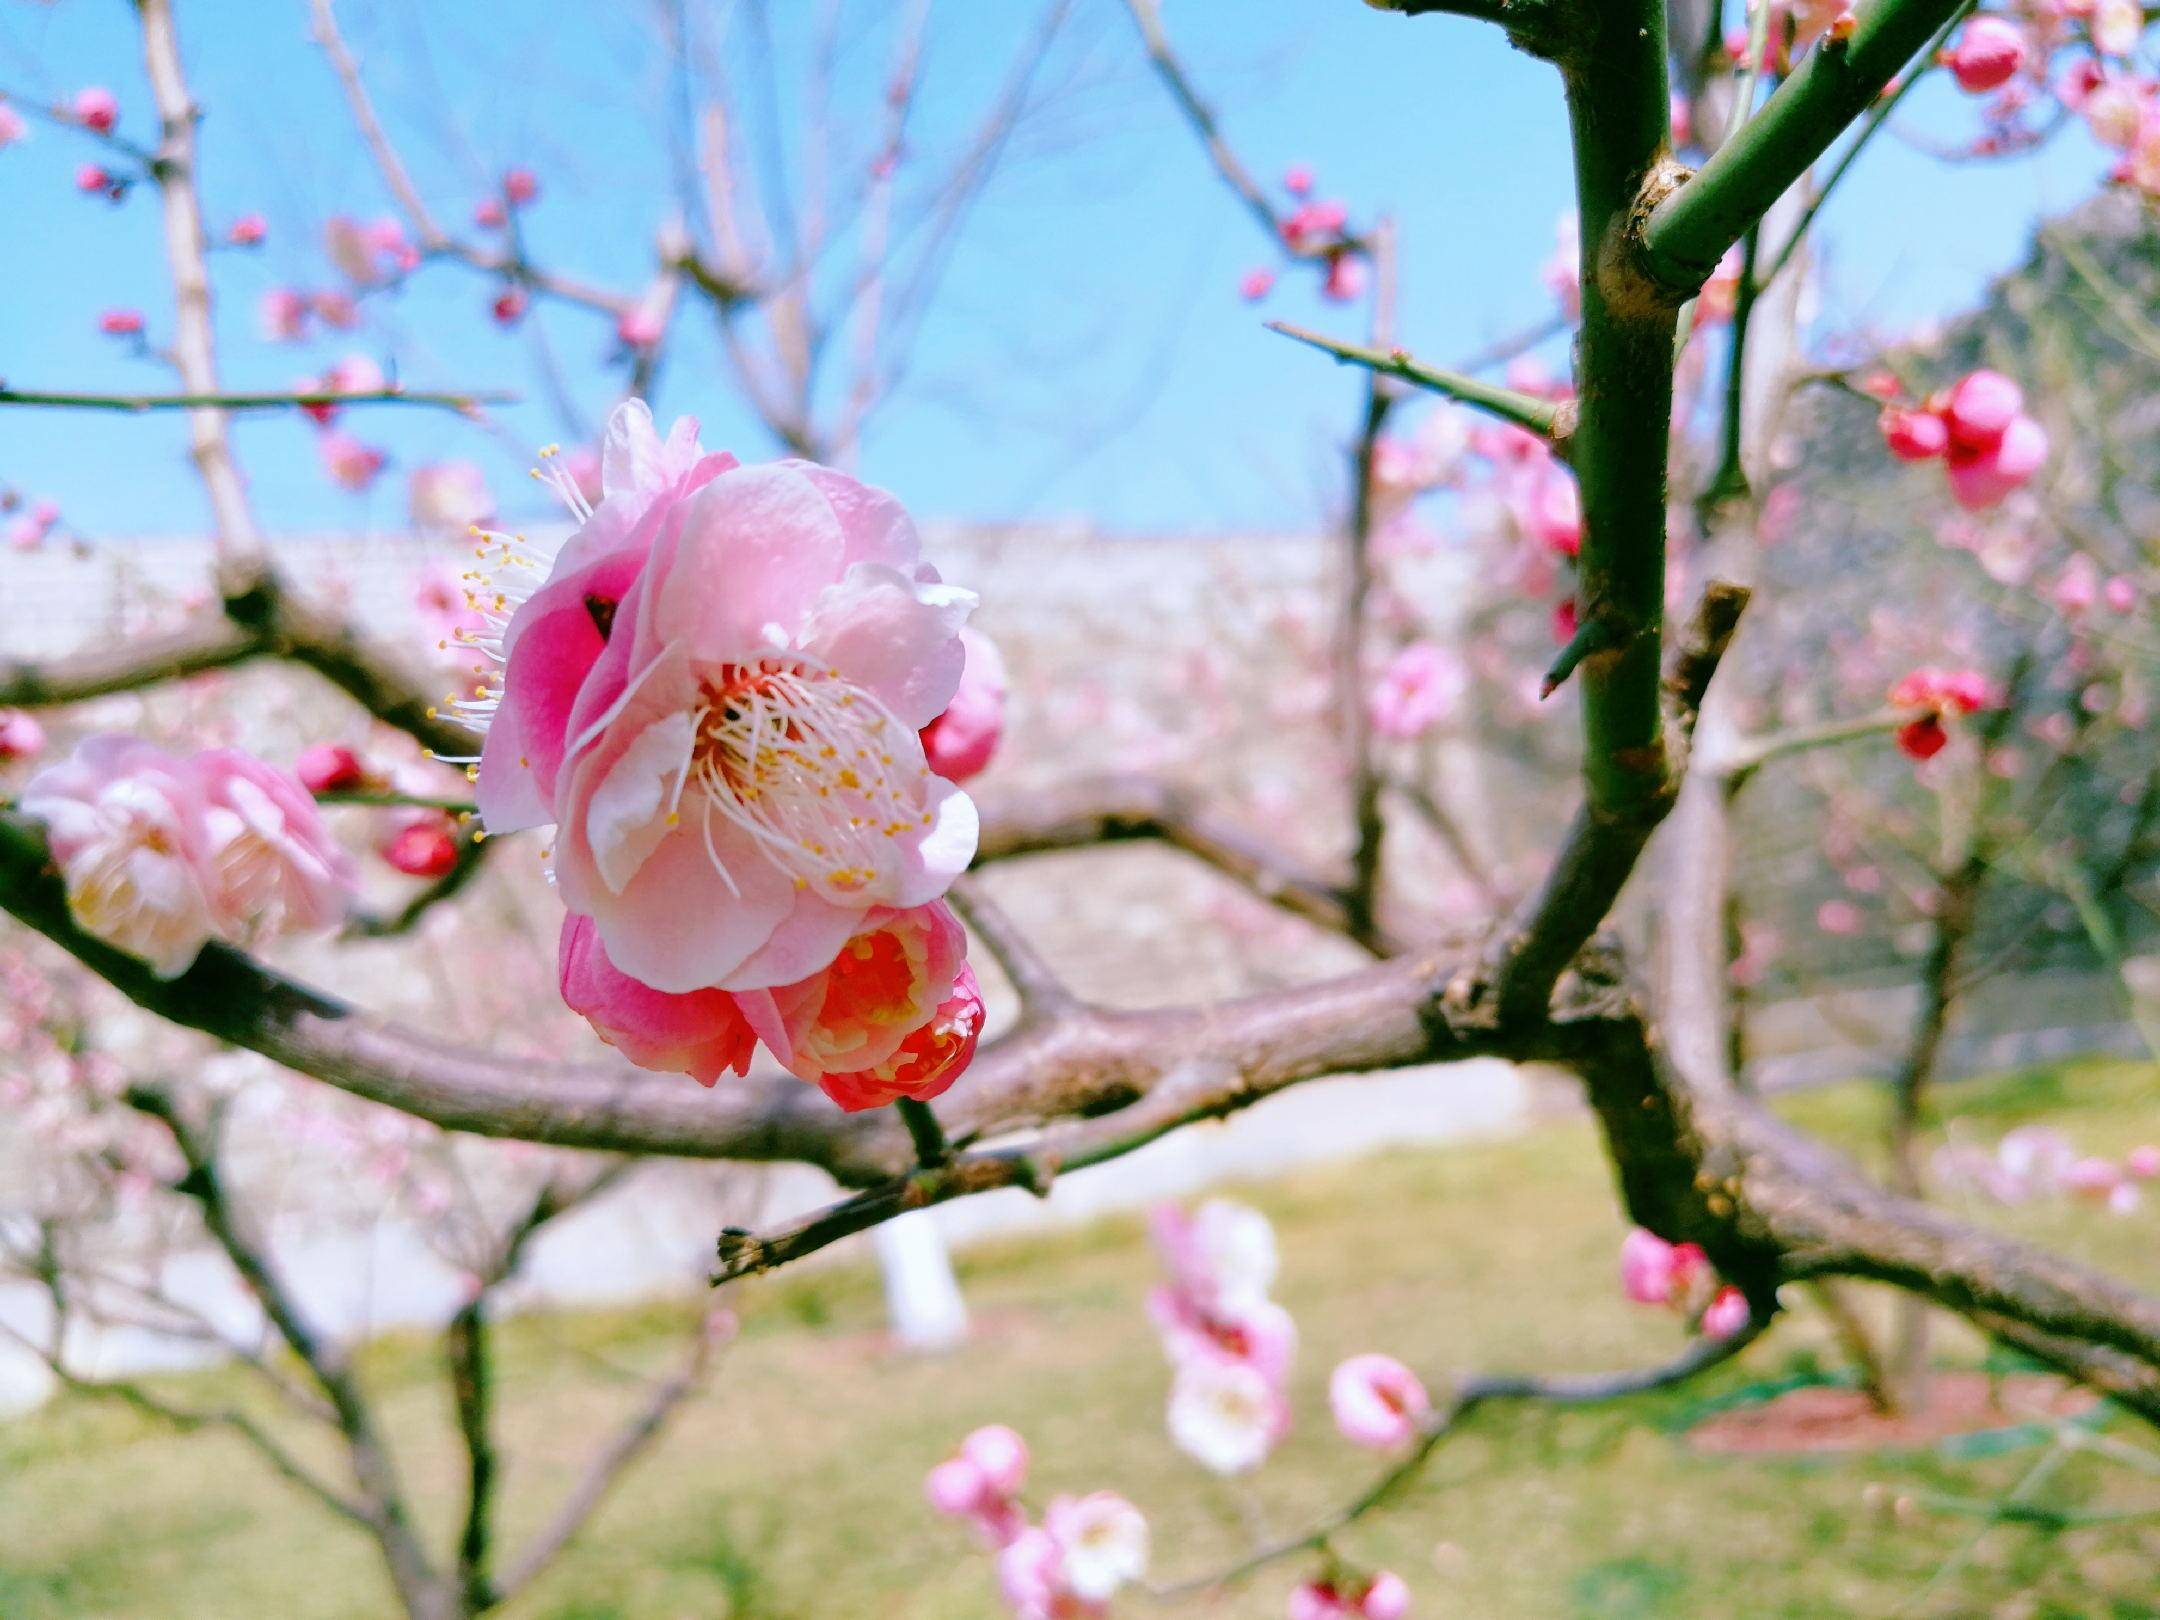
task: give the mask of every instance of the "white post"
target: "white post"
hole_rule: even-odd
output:
[[[896,1340],[910,1350],[924,1351],[948,1350],[966,1339],[967,1312],[942,1234],[929,1211],[917,1210],[881,1224],[874,1233],[885,1289],[888,1312]]]

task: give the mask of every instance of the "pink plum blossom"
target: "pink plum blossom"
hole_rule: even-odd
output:
[[[926,1102],[950,1088],[972,1061],[987,1014],[972,968],[962,963],[950,995],[938,1005],[928,1021],[907,1036],[892,1057],[867,1069],[821,1073],[815,1084],[844,1111],[855,1112],[883,1106],[904,1097]]]
[[[662,442],[642,401],[621,406],[608,426],[601,504],[591,509],[558,477],[582,524],[531,591],[540,564],[510,536],[487,537],[506,574],[490,599],[492,653],[504,661],[500,686],[463,707],[488,725],[477,777],[479,806],[491,832],[557,822],[556,876],[568,907],[591,916],[616,965],[658,990],[753,989],[793,983],[827,964],[873,908],[909,909],[937,898],[973,855],[977,820],[970,800],[928,768],[917,733],[951,703],[965,659],[958,632],[974,600],[921,562],[914,526],[892,498],[831,470],[796,461],[750,468],[701,450],[687,418]]]
[[[1025,1485],[1030,1461],[1029,1452],[1023,1437],[1009,1426],[994,1423],[972,1431],[961,1443],[958,1454],[977,1468],[990,1488],[1005,1496],[1016,1496]]]
[[[1934,412],[1890,405],[1879,416],[1878,425],[1887,446],[1895,457],[1907,462],[1931,459],[1944,453],[1949,443],[1949,428],[1942,416]]]
[[[935,902],[892,914],[873,913],[824,968],[790,985],[742,995],[744,1010],[773,1054],[794,1073],[815,1083],[832,1073],[850,1074],[874,1068],[896,1055],[906,1038],[929,1022],[938,1008],[952,993],[965,956],[965,933],[947,906]]]
[[[2050,441],[2044,428],[2033,418],[2021,415],[2012,421],[1997,441],[1983,449],[1965,451],[1954,444],[1946,457],[1952,498],[1967,510],[1982,510],[1997,504],[2031,479],[2046,460]]]
[[[210,936],[244,944],[279,929],[321,929],[340,917],[353,881],[348,861],[328,838],[312,800],[296,779],[236,750],[220,748],[183,760],[139,739],[105,734],[85,740],[68,759],[33,776],[22,796],[23,811],[46,827],[50,850],[66,885],[70,910],[84,930],[146,961],[160,977],[172,978],[189,966]]]
[[[1285,170],[1282,181],[1284,189],[1292,195],[1302,198],[1309,195],[1315,183],[1315,175],[1311,166],[1304,163],[1294,163]]]
[[[1181,1364],[1175,1371],[1165,1419],[1172,1442],[1212,1472],[1224,1475],[1244,1474],[1259,1466],[1289,1428],[1289,1410],[1275,1384],[1249,1363],[1194,1356]]]
[[[27,125],[21,114],[4,101],[0,101],[0,150],[22,139],[27,131]]]
[[[513,167],[505,172],[502,185],[503,195],[508,202],[517,206],[526,206],[536,201],[539,191],[539,185],[536,177],[530,169],[522,167]]]
[[[1708,1273],[1708,1262],[1703,1250],[1693,1243],[1673,1244],[1638,1226],[1627,1233],[1620,1248],[1620,1270],[1623,1290],[1629,1299],[1642,1304],[1671,1305],[1682,1303]]]
[[[256,211],[240,215],[228,228],[226,239],[231,245],[241,247],[258,247],[266,239],[268,227],[265,217]]]
[[[1259,266],[1247,270],[1240,278],[1238,285],[1239,297],[1248,302],[1257,302],[1265,298],[1272,290],[1276,281],[1276,275],[1273,269],[1265,266]]]
[[[96,194],[114,191],[115,183],[109,171],[101,165],[90,161],[78,166],[73,180],[77,190],[86,194]]]
[[[2144,1144],[2132,1149],[2125,1157],[2125,1169],[2132,1176],[2141,1180],[2160,1178],[2160,1145]]]
[[[1329,1381],[1329,1399],[1338,1430],[1353,1443],[1374,1450],[1394,1450],[1417,1437],[1430,1408],[1430,1396],[1414,1372],[1398,1360],[1381,1354],[1369,1353],[1351,1357],[1337,1366]]]
[[[1001,1551],[996,1564],[1001,1594],[1017,1620],[1100,1620],[1109,1613],[1105,1605],[1080,1598],[1066,1583],[1062,1548],[1046,1528],[1023,1528]]]
[[[1279,1387],[1287,1376],[1297,1349],[1295,1320],[1277,1303],[1264,1299],[1246,1300],[1231,1306],[1203,1307],[1179,1288],[1161,1287],[1149,1291],[1147,1306],[1173,1367],[1193,1357],[1210,1357],[1249,1364]]]
[[[1336,302],[1350,302],[1361,296],[1369,283],[1370,269],[1368,262],[1362,255],[1347,250],[1330,254],[1321,290],[1324,297]]]
[[[1002,732],[1006,698],[1006,671],[996,645],[976,630],[966,627],[959,632],[965,658],[959,684],[947,708],[920,731],[920,738],[930,769],[953,783],[965,782],[986,768],[997,749]]]
[[[1468,685],[1468,673],[1456,656],[1432,642],[1414,642],[1398,651],[1370,693],[1368,703],[1372,726],[1380,735],[1397,740],[1414,740],[1450,714]]]
[[[991,1546],[1005,1547],[1028,1528],[1016,1499],[1025,1482],[1029,1455],[1023,1439],[1005,1425],[991,1425],[975,1430],[963,1440],[956,1454],[937,1464],[925,1478],[925,1494],[938,1512],[970,1522]]]
[[[757,1038],[732,996],[714,989],[676,995],[653,990],[619,971],[610,960],[589,918],[566,914],[559,941],[559,985],[564,1003],[588,1021],[599,1036],[640,1068],[688,1074],[709,1087],[725,1072],[747,1073]]]
[[[1062,1586],[1083,1603],[1104,1603],[1124,1586],[1145,1576],[1151,1543],[1146,1520],[1130,1502],[1113,1492],[1099,1491],[1080,1497],[1058,1496],[1045,1508],[1043,1529],[1058,1546]]]
[[[145,319],[140,310],[129,308],[114,308],[106,310],[99,316],[98,325],[101,333],[113,336],[138,336],[144,331]]]
[[[1409,1613],[1410,1599],[1407,1585],[1394,1573],[1379,1570],[1361,1583],[1347,1583],[1340,1577],[1304,1583],[1291,1592],[1286,1607],[1287,1620],[1403,1620]]]

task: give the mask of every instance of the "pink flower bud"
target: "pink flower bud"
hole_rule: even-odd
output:
[[[1324,297],[1336,302],[1350,302],[1361,296],[1369,281],[1369,268],[1363,256],[1349,252],[1338,252],[1329,258],[1327,272],[1321,289]]]
[[[104,167],[95,163],[84,163],[76,170],[74,182],[77,189],[86,194],[104,193],[112,189],[114,183],[111,175]]]
[[[978,1512],[986,1497],[993,1494],[979,1468],[965,1456],[955,1455],[931,1468],[925,1479],[925,1494],[934,1510],[951,1517],[969,1517]]]
[[[1385,1355],[1370,1353],[1349,1358],[1336,1368],[1329,1383],[1330,1405],[1339,1431],[1354,1444],[1376,1450],[1393,1450],[1414,1440],[1430,1410],[1430,1397],[1415,1373],[1401,1362]]]
[[[394,869],[411,876],[432,879],[441,877],[456,864],[457,844],[444,818],[436,817],[424,821],[416,820],[393,835],[380,849],[382,859]]]
[[[475,206],[473,213],[474,224],[483,229],[500,229],[506,222],[507,215],[502,200],[490,197],[483,200]]]
[[[1995,444],[1982,451],[1967,453],[1953,445],[1947,457],[1952,498],[1969,511],[1992,507],[2029,481],[2046,459],[2049,446],[2048,434],[2035,419],[2021,414],[2013,419]]]
[[[43,749],[46,739],[41,725],[30,713],[15,709],[0,710],[0,762],[33,757]]]
[[[2145,1144],[2134,1148],[2126,1155],[2125,1168],[2131,1176],[2143,1180],[2160,1178],[2160,1145]]]
[[[248,247],[259,246],[267,236],[267,222],[263,214],[253,212],[240,216],[228,229],[227,239],[233,246]]]
[[[1363,1620],[1405,1620],[1410,1608],[1410,1593],[1406,1583],[1394,1572],[1383,1570],[1373,1573],[1357,1601],[1357,1611]]]
[[[989,1489],[1002,1496],[1016,1496],[1025,1485],[1029,1463],[1029,1453],[1025,1442],[1016,1431],[1006,1425],[987,1425],[972,1432],[960,1443],[959,1456],[977,1469]]]
[[[500,325],[507,327],[516,325],[522,318],[528,308],[528,296],[523,288],[513,286],[503,289],[492,301],[490,307],[492,317]]]
[[[2023,30],[2000,17],[1985,14],[1969,21],[1941,58],[1962,90],[1977,95],[2004,86],[2020,69],[2026,60],[2027,42]]]
[[[1714,1339],[1729,1338],[1745,1327],[1750,1319],[1751,1312],[1745,1297],[1737,1287],[1726,1285],[1719,1290],[1703,1313],[1701,1327],[1703,1334]]]
[[[516,206],[525,206],[535,202],[539,193],[539,185],[536,177],[530,169],[522,167],[514,167],[505,172],[503,179],[503,193],[508,202]]]
[[[1260,266],[1245,271],[1238,284],[1240,297],[1249,302],[1256,302],[1266,297],[1275,285],[1276,275],[1271,268]]]
[[[2017,383],[1999,372],[1980,368],[1961,379],[1947,392],[1942,412],[1952,444],[1960,450],[1978,452],[1994,448],[2023,410],[2023,393]]]
[[[118,113],[118,100],[111,91],[102,87],[89,87],[78,92],[71,103],[74,117],[84,127],[101,134],[110,133],[116,125]]]
[[[1312,168],[1308,164],[1297,163],[1286,169],[1283,178],[1283,186],[1291,195],[1302,198],[1310,193],[1316,181]]]
[[[295,762],[295,773],[309,792],[317,795],[357,789],[367,781],[366,766],[352,749],[339,744],[317,743],[304,749]]]
[[[1923,409],[1889,406],[1878,417],[1878,426],[1887,447],[1898,460],[1910,462],[1924,460],[1941,455],[1947,449],[1950,437],[1948,425],[1940,415]]]
[[[106,335],[117,336],[134,336],[143,333],[145,320],[141,311],[130,308],[114,308],[102,312],[98,321],[99,330]]]

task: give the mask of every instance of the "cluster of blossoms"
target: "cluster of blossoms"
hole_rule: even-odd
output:
[[[1145,1576],[1150,1552],[1150,1532],[1144,1516],[1126,1499],[1108,1490],[1051,1499],[1039,1525],[1031,1523],[1021,1498],[1029,1462],[1026,1444],[1011,1428],[992,1424],[967,1435],[954,1455],[932,1469],[925,1480],[925,1491],[934,1509],[970,1524],[997,1553],[1000,1591],[1017,1620],[1090,1620],[1108,1613],[1107,1604],[1121,1588]]]
[[[2081,119],[2097,144],[2117,155],[2110,180],[2160,196],[2160,83],[2138,60],[2151,19],[2137,0],[2024,0],[2009,12],[1981,14],[1966,22],[1939,59],[1965,93],[1992,97],[1984,111],[1985,131],[1971,145],[1973,155],[1987,156],[2029,148],[2043,139],[2057,120],[2043,116],[2051,107]]]
[[[1994,506],[2030,480],[2044,462],[2049,448],[2048,434],[2037,420],[2025,413],[2022,391],[2012,378],[1981,368],[1917,405],[1896,403],[1894,380],[1880,379],[1872,389],[1889,397],[1878,423],[1891,454],[1904,461],[1944,460],[1953,497],[1964,509],[1978,511]]]
[[[147,962],[160,978],[178,976],[211,938],[247,945],[277,932],[322,930],[342,919],[354,882],[349,861],[327,834],[313,800],[294,777],[234,749],[211,749],[182,759],[140,739],[105,734],[85,740],[68,759],[39,772],[25,785],[20,807],[45,827],[51,854],[64,879],[70,911],[84,931]]]
[[[1974,669],[1945,669],[1931,665],[1914,668],[1893,684],[1887,700],[1894,709],[1919,711],[1914,718],[1901,725],[1895,734],[1898,749],[1915,760],[1927,760],[1940,752],[1949,742],[1944,717],[1970,714],[1999,705],[2000,699],[1985,675]]]
[[[1286,170],[1282,183],[1294,204],[1282,217],[1280,229],[1284,247],[1299,259],[1320,262],[1324,267],[1321,295],[1334,302],[1350,302],[1362,295],[1369,281],[1369,266],[1364,252],[1348,228],[1348,207],[1342,200],[1314,198],[1315,176],[1309,167],[1299,163]],[[1260,265],[1244,273],[1239,282],[1240,295],[1250,303],[1263,299],[1275,288],[1276,272]]]
[[[49,499],[26,501],[12,489],[0,493],[0,512],[10,513],[5,533],[9,548],[19,551],[33,551],[41,548],[60,526],[61,512],[57,503]]]
[[[2146,1144],[2131,1149],[2119,1162],[2102,1156],[2080,1154],[2064,1136],[2046,1126],[2023,1126],[2004,1135],[1992,1151],[1973,1145],[1949,1143],[1937,1151],[1934,1162],[1937,1173],[1947,1183],[2010,1205],[2042,1196],[2061,1195],[2096,1204],[2119,1216],[2133,1213],[2142,1203],[2140,1183],[2160,1178],[2160,1145]]]
[[[1750,1319],[1750,1308],[1738,1287],[1720,1284],[1702,1248],[1692,1243],[1672,1244],[1643,1228],[1632,1228],[1621,1244],[1619,1267],[1623,1292],[1633,1302],[1676,1310],[1704,1335],[1722,1340],[1743,1329]]]
[[[961,928],[940,897],[973,856],[977,827],[972,801],[933,766],[921,734],[961,699],[968,654],[960,629],[975,600],[921,561],[914,526],[891,496],[808,462],[748,466],[703,450],[688,418],[661,439],[642,401],[619,407],[606,432],[597,505],[551,462],[547,476],[580,525],[551,560],[520,537],[483,530],[468,602],[483,627],[461,635],[487,659],[453,707],[487,732],[474,769],[480,812],[491,834],[553,824],[552,871],[568,910],[558,949],[563,998],[634,1063],[714,1082],[722,1071],[745,1072],[757,1042],[848,1110],[941,1094],[971,1059],[984,1016]],[[952,758],[980,764],[995,738],[995,670],[962,703]]]
[[[1166,1414],[1172,1442],[1212,1472],[1232,1477],[1258,1468],[1289,1429],[1290,1413],[1285,1388],[1296,1350],[1296,1328],[1287,1311],[1268,1297],[1279,1265],[1272,1227],[1262,1214],[1246,1206],[1220,1199],[1206,1201],[1190,1214],[1173,1205],[1160,1206],[1151,1217],[1152,1233],[1169,1280],[1149,1293],[1148,1306],[1174,1374]]]
[[[1210,1199],[1191,1212],[1166,1204],[1151,1213],[1151,1231],[1169,1279],[1149,1293],[1147,1304],[1174,1372],[1166,1425],[1174,1443],[1214,1473],[1245,1474],[1262,1463],[1290,1426],[1286,1384],[1296,1345],[1295,1323],[1269,1295],[1279,1265],[1273,1228],[1261,1212],[1228,1200]],[[1031,1525],[1020,1495],[1028,1468],[1028,1448],[1010,1428],[996,1425],[976,1430],[926,1477],[925,1491],[936,1510],[968,1523],[998,1552],[999,1585],[1017,1620],[1098,1620],[1115,1591],[1144,1575],[1150,1547],[1146,1519],[1124,1498],[1108,1491],[1052,1500],[1039,1527]],[[1431,1411],[1431,1400],[1415,1373],[1388,1356],[1364,1353],[1340,1363],[1329,1381],[1329,1401],[1339,1432],[1362,1449],[1399,1453],[1419,1440]],[[1403,1620],[1411,1606],[1408,1586],[1392,1571],[1357,1571],[1325,1548],[1323,1570],[1290,1593],[1287,1620]]]

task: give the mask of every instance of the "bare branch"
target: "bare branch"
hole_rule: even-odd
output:
[[[1149,777],[1119,777],[984,803],[983,826],[976,859],[978,865],[1036,853],[1138,839],[1160,840],[1195,856],[1274,905],[1335,932],[1351,931],[1345,889],[1269,849],[1190,800],[1181,790]]]
[[[947,893],[948,902],[993,955],[1023,1003],[1023,1016],[1044,1016],[1070,1007],[1073,997],[1060,978],[987,891],[979,878],[962,876]]]
[[[586,1524],[614,1486],[657,1437],[671,1415],[704,1382],[718,1339],[709,1324],[701,1322],[693,1330],[695,1337],[681,1368],[652,1389],[647,1401],[627,1426],[597,1454],[553,1518],[534,1538],[491,1591],[498,1601],[514,1596],[549,1565]]]
[[[326,406],[415,405],[445,409],[468,416],[484,405],[515,403],[520,396],[506,391],[433,392],[392,387],[362,391],[302,390],[298,391],[148,394],[111,394],[25,390],[0,385],[0,405],[87,409],[139,413],[165,409],[214,410],[277,409]]]
[[[1356,345],[1282,321],[1269,321],[1267,329],[1324,352],[1341,363],[1357,366],[1438,394],[1511,423],[1552,442],[1556,453],[1565,457],[1573,423],[1573,408],[1418,361],[1401,348]]]

